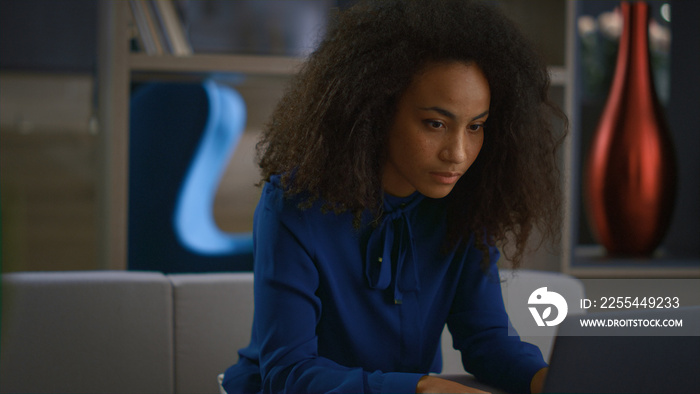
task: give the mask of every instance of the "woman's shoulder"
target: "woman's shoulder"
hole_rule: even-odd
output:
[[[262,199],[273,199],[276,201],[283,201],[294,206],[298,206],[303,208],[317,205],[319,204],[313,204],[320,199],[312,197],[311,193],[303,191],[292,191],[291,185],[294,181],[293,175],[289,176],[282,174],[273,174],[264,182],[263,189]]]
[[[319,198],[314,198],[308,193],[304,192],[294,193],[290,193],[288,188],[282,175],[273,175],[264,183],[262,194],[258,205],[258,209],[262,208],[269,212],[273,212],[279,219],[298,221],[311,222],[315,225],[322,225],[323,222],[331,221],[335,223],[339,219],[343,219],[345,215],[339,215],[329,212],[324,207],[323,201]]]
[[[284,184],[283,177],[276,174],[271,176],[268,180],[264,182],[262,192],[258,206],[260,208],[262,207],[268,211],[272,211],[278,213],[292,213],[300,211],[300,206],[304,199],[299,194],[295,195],[290,194]]]

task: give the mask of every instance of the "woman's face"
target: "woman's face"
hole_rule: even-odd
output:
[[[395,118],[388,135],[388,155],[384,167],[382,182],[384,191],[395,196],[408,196],[416,190],[430,198],[442,198],[449,194],[459,179],[469,168],[476,159],[484,141],[483,126],[488,116],[490,101],[489,85],[481,69],[474,63],[450,62],[429,64],[423,72],[417,74],[399,101]]]

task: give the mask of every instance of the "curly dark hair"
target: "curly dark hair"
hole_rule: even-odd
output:
[[[381,217],[383,196],[381,178],[386,155],[387,133],[392,123],[399,99],[417,74],[430,63],[456,61],[478,64],[488,80],[491,92],[490,115],[485,125],[484,142],[478,158],[449,195],[451,235],[453,239],[474,236],[480,241],[477,245],[514,242],[514,251],[507,256],[517,267],[533,229],[539,228],[543,239],[557,240],[560,234],[562,197],[556,153],[566,132],[567,120],[561,110],[548,99],[549,77],[546,66],[534,48],[510,20],[491,4],[460,0],[383,0],[357,4],[339,15],[318,47],[302,66],[279,103],[257,146],[258,160],[264,182],[274,174],[282,174],[282,181],[288,196],[304,193],[306,205],[318,199],[324,201],[324,207],[337,213],[351,211],[358,214],[369,209]],[[552,121],[559,118],[565,127],[554,127]]]

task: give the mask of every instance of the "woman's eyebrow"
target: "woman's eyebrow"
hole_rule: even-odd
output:
[[[489,112],[488,110],[478,115],[473,118],[472,117],[472,121],[477,120],[486,116],[490,113]]]
[[[456,118],[456,115],[445,109],[440,107],[431,107],[425,108],[421,107],[420,110],[431,111],[437,112],[444,116],[445,116],[453,120],[457,119]]]
[[[420,110],[430,111],[434,111],[439,113],[453,120],[454,120],[458,117],[457,116],[451,112],[443,108],[439,107],[421,107]],[[489,112],[488,110],[472,118],[471,121],[477,120],[486,116],[490,113]]]

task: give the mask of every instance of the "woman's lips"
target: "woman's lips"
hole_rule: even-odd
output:
[[[430,172],[430,175],[438,182],[444,184],[453,184],[458,181],[462,174],[455,172]]]

